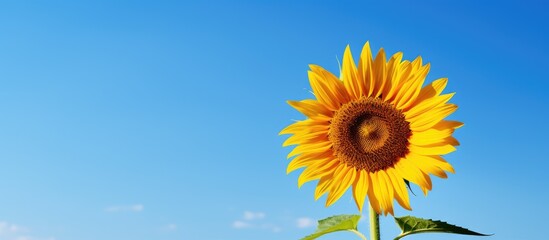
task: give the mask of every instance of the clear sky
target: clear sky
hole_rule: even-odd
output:
[[[458,92],[452,101],[461,107],[451,118],[466,123],[455,135],[463,144],[446,159],[454,165],[457,172],[445,180],[435,178],[433,191],[425,198],[415,186],[416,197],[412,196],[412,213],[397,207],[396,214],[441,219],[486,233],[495,233],[491,240],[542,239],[546,234],[549,162],[546,152],[549,148],[548,103],[549,35],[548,4],[542,2],[468,1],[425,1],[421,3],[387,3],[363,1],[249,1],[198,2],[173,1],[23,1],[9,0],[0,2],[0,240],[264,240],[297,239],[313,231],[311,222],[338,213],[357,213],[351,194],[346,194],[332,207],[324,208],[324,199],[313,201],[314,182],[297,189],[298,172],[286,175],[286,155],[291,149],[280,146],[286,137],[277,133],[293,120],[305,118],[286,104],[286,100],[311,98],[307,77],[308,63],[318,64],[336,73],[345,46],[349,43],[356,56],[365,42],[370,41],[373,51],[383,47],[391,54],[402,50],[407,60],[420,55],[432,65],[428,81],[443,77],[449,77],[447,92]],[[381,218],[382,239],[391,239],[399,233],[391,217]],[[471,237],[430,234],[407,239],[480,239]],[[356,239],[351,233],[338,233],[324,239]],[[359,230],[368,231],[367,222],[361,222]]]

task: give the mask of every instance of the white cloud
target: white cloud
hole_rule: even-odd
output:
[[[16,238],[13,238],[13,240],[56,240],[56,239],[52,237],[44,238],[38,238],[30,236],[20,236]]]
[[[177,230],[177,225],[172,223],[173,224],[169,224],[165,226],[165,229],[169,231],[173,231]]]
[[[26,228],[4,221],[1,221],[0,224],[0,235],[12,234],[16,233],[25,232],[26,230]]]
[[[281,231],[282,229],[278,226],[277,225],[266,222],[262,219],[266,219],[266,214],[263,212],[244,211],[243,216],[241,220],[237,220],[232,223],[232,227],[236,229],[258,229],[271,231],[276,233]]]
[[[315,226],[317,223],[313,219],[306,217],[301,217],[296,220],[296,226],[299,228],[306,228]]]
[[[128,205],[112,206],[106,208],[105,211],[110,212],[140,212],[144,210],[144,205],[140,204],[136,204],[132,205]]]
[[[261,219],[265,218],[266,214],[262,212],[258,212],[246,211],[244,213],[244,220],[248,220],[249,221]]]
[[[29,236],[20,236],[16,238],[14,239],[16,240],[33,240],[33,238]]]
[[[282,229],[279,227],[273,224],[270,224],[269,223],[261,225],[261,228],[264,229],[269,230],[276,233],[281,231]]]
[[[253,225],[247,222],[236,220],[238,221],[234,221],[232,225],[234,227],[232,228],[241,229],[253,227],[251,226]]]
[[[177,224],[173,223],[169,223],[169,224],[162,225],[158,227],[158,231],[164,233],[171,233],[175,232],[179,230],[179,226]]]
[[[56,239],[52,237],[46,238],[42,238],[28,235],[29,230],[25,227],[4,221],[0,221],[0,239],[3,240],[54,240]]]

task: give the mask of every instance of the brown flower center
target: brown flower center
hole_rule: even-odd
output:
[[[405,156],[409,152],[408,147],[409,143],[408,140],[411,135],[410,127],[403,114],[400,110],[395,109],[392,105],[377,98],[364,97],[357,100],[344,104],[335,114],[330,125],[329,139],[333,144],[334,154],[343,162],[358,169],[364,169],[369,172],[375,172],[380,170],[384,170],[395,165],[399,159]]]

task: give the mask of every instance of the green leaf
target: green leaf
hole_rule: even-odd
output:
[[[319,237],[332,232],[348,230],[351,231],[356,231],[357,229],[358,222],[361,217],[360,215],[337,215],[318,221],[318,226],[316,232],[301,239],[302,240],[313,240]]]
[[[411,216],[406,216],[402,217],[395,217],[396,222],[402,231],[402,233],[393,240],[397,240],[405,236],[413,234],[422,233],[435,232],[448,233],[469,235],[482,236],[491,236],[489,235],[483,234],[469,230],[465,228],[450,224],[441,221],[435,220],[418,218]]]

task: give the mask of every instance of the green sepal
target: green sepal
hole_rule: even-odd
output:
[[[326,234],[338,231],[346,231],[344,230],[352,231],[356,231],[358,223],[361,217],[360,215],[335,215],[318,221],[318,225],[316,230],[314,233],[303,238],[300,240],[313,240],[317,238]]]
[[[397,240],[409,235],[413,234],[434,232],[459,234],[481,236],[491,236],[489,235],[483,234],[469,230],[468,229],[441,221],[429,219],[424,219],[411,216],[405,216],[403,217],[395,217],[395,221],[402,231],[402,233],[393,240]]]
[[[407,187],[414,196],[416,196],[412,189],[409,181],[405,179],[404,180],[404,181]]]

